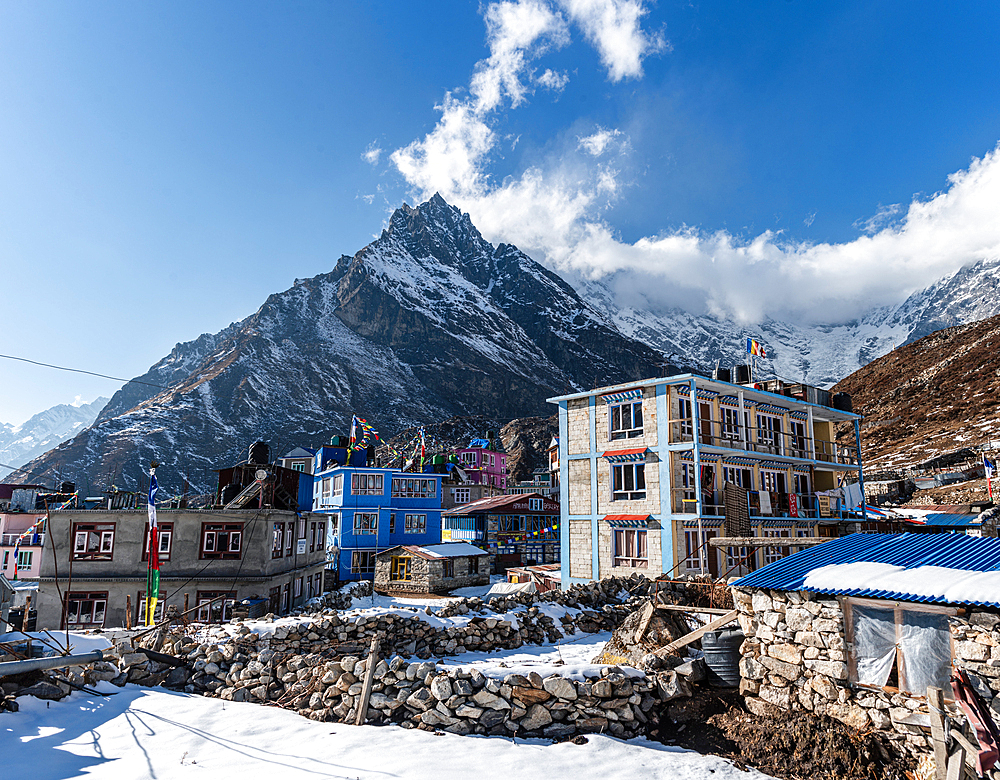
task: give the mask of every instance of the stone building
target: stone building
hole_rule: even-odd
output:
[[[267,599],[268,611],[281,614],[322,593],[325,561],[326,516],[277,510],[158,510],[160,577],[159,615],[169,606],[193,608],[206,603],[191,619],[206,621],[227,619],[234,602],[249,598]],[[37,623],[39,629],[118,627],[138,623],[145,610],[149,532],[146,507],[139,510],[101,511],[67,510],[50,512],[48,540],[39,579]]]
[[[835,535],[844,505],[829,495],[845,477],[860,477],[860,458],[857,445],[858,415],[787,395],[688,374],[629,383],[548,399],[559,407],[558,454],[562,536],[563,586],[613,575],[706,573],[714,576],[751,571],[788,554],[790,548],[777,545],[760,549],[711,548],[707,540],[717,536],[789,537]],[[728,494],[736,495],[748,517],[741,533],[724,533]],[[837,442],[834,429],[838,423],[854,423],[855,438],[849,447]]]
[[[781,710],[803,710],[831,716],[858,729],[878,729],[905,750],[919,754],[930,750],[926,693],[929,686],[942,688],[949,716],[961,722],[949,682],[954,668],[964,669],[996,718],[1000,702],[1000,540],[949,534],[853,534],[800,552],[734,582],[732,592],[745,638],[740,652],[741,690],[750,711],[762,715]]]
[[[374,586],[375,590],[382,593],[445,593],[457,588],[489,584],[489,554],[483,550],[463,541],[427,546],[402,545],[377,553]]]

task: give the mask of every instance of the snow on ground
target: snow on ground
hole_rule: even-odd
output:
[[[129,685],[121,689],[102,682],[101,690],[115,693],[107,698],[78,692],[57,703],[28,697],[19,698],[20,713],[0,713],[0,753],[5,777],[57,780],[80,777],[90,780],[174,780],[272,777],[279,780],[329,777],[347,780],[462,780],[474,776],[481,780],[559,780],[598,776],[605,780],[633,780],[637,777],[682,780],[750,780],[767,777],[752,770],[746,774],[719,757],[701,755],[641,739],[624,742],[610,737],[590,735],[586,744],[548,744],[546,740],[514,740],[497,737],[464,737],[397,728],[318,723],[286,710]]]
[[[20,643],[30,638],[37,644],[52,648],[51,652],[45,651],[46,655],[55,654],[55,646],[65,650],[67,643],[67,632],[63,631],[41,632],[24,632],[17,631],[0,634],[0,643]],[[113,644],[106,635],[75,632],[71,631],[68,634],[69,644],[68,650],[75,655],[110,648]]]

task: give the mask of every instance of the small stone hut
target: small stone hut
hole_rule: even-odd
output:
[[[931,686],[942,689],[949,717],[960,723],[965,719],[954,702],[950,680],[954,669],[962,667],[996,719],[1000,707],[1000,540],[953,534],[852,534],[794,554],[735,581],[731,587],[745,638],[740,654],[741,691],[750,710],[762,715],[781,710],[805,710],[830,716],[859,729],[880,729],[903,750],[919,755],[931,750],[926,690]]]
[[[489,584],[490,576],[489,553],[465,542],[453,542],[426,546],[402,545],[377,553],[374,582],[375,591],[383,593],[444,593],[457,588]]]

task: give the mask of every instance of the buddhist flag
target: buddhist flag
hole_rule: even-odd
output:
[[[753,338],[747,337],[746,342],[746,349],[748,354],[763,358],[767,358],[765,347],[760,342]]]
[[[147,591],[146,605],[147,609],[146,622],[147,627],[153,625],[159,589],[158,531],[155,502],[158,486],[155,474],[155,468],[150,468],[150,481],[148,502],[149,536]]]

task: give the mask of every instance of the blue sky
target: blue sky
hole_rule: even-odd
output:
[[[439,191],[470,214],[491,241],[507,240],[569,276],[625,275],[651,308],[685,302],[735,318],[844,319],[893,301],[970,261],[998,253],[1000,102],[996,4],[747,2],[701,4],[616,0],[522,0],[517,3],[460,2],[112,3],[0,2],[0,252],[5,290],[0,352],[125,377],[139,375],[175,345],[250,315],[269,294],[332,267],[341,253],[353,254],[379,232],[392,208]],[[113,382],[0,360],[0,421],[16,423],[55,403],[113,394]]]

